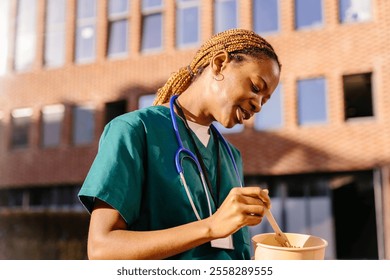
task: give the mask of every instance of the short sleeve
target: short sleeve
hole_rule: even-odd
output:
[[[106,126],[100,139],[98,152],[84,182],[79,194],[80,201],[91,214],[94,201],[97,198],[107,203],[117,210],[128,224],[132,224],[139,215],[142,190],[142,183],[144,179],[143,160],[144,160],[143,133],[142,128],[137,129],[125,121],[120,119],[115,119]]]

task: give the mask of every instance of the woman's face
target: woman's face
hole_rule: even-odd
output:
[[[278,84],[280,76],[280,70],[276,61],[265,57],[258,59],[253,58],[247,55],[243,55],[244,61],[240,62],[230,59],[220,73],[224,76],[222,80],[218,81],[213,80],[213,90],[215,99],[210,104],[213,118],[227,128],[230,128],[237,124],[242,124],[244,120],[250,119],[256,113],[260,111],[262,106],[268,101]],[[219,74],[216,79],[222,78]]]

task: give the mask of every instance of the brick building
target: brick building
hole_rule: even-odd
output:
[[[273,212],[285,231],[320,235],[329,241],[326,259],[390,259],[390,111],[389,81],[390,73],[390,2],[378,0],[180,0],[148,0],[1,0],[0,5],[0,176],[0,259],[81,259],[86,257],[85,247],[89,217],[78,201],[76,195],[96,154],[99,138],[105,124],[115,116],[149,104],[157,88],[163,84],[171,73],[188,64],[198,46],[216,32],[235,27],[251,29],[264,36],[275,48],[283,65],[280,84],[271,100],[253,120],[229,130],[221,129],[228,139],[241,150],[244,160],[246,183],[268,185],[273,199]],[[251,229],[252,234],[273,230],[265,223]]]

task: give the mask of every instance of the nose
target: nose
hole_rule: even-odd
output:
[[[255,113],[256,113],[260,112],[262,105],[261,106],[262,102],[262,100],[261,102],[262,97],[257,97],[259,98],[252,99],[251,102],[251,110]]]

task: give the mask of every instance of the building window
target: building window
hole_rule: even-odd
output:
[[[59,210],[68,209],[77,211],[84,210],[77,197],[80,187],[81,186],[69,185],[65,185],[63,186],[42,186],[31,188],[22,188],[0,189],[0,209],[10,209],[31,211],[32,210]]]
[[[77,12],[76,41],[75,58],[76,62],[90,62],[94,60],[96,55],[96,28],[97,6],[97,0],[77,0]]]
[[[254,31],[260,34],[265,33],[277,32],[279,29],[279,0],[253,0],[253,19]]]
[[[367,21],[371,20],[372,16],[372,7],[371,0],[340,0],[339,3],[339,12],[340,22],[343,23],[358,22]]]
[[[128,52],[128,37],[129,23],[129,0],[110,0],[108,8],[108,21],[109,19],[108,28],[108,48],[107,50],[108,56],[112,56],[123,55]]]
[[[159,50],[162,48],[163,28],[163,13],[162,15],[163,7],[163,0],[142,0],[142,39],[141,48],[143,51],[148,50]]]
[[[105,121],[106,125],[108,123],[113,119],[127,112],[127,100],[120,100],[118,101],[110,102],[105,104]]]
[[[51,67],[55,67],[62,66],[65,61],[65,39],[66,31],[65,33],[66,15],[66,0],[47,0],[46,25],[45,41],[44,60],[44,65]]]
[[[10,12],[10,2],[11,1],[8,0],[4,1],[0,1],[0,42],[3,42],[1,47],[0,50],[0,75],[5,74],[7,70],[8,49],[9,39],[9,31],[10,16],[9,18]]]
[[[283,109],[282,94],[281,85],[279,84],[272,95],[268,102],[262,107],[260,112],[255,115],[254,129],[258,130],[269,130],[281,128],[283,124]]]
[[[343,76],[344,97],[345,109],[345,120],[349,119],[363,117],[370,117],[374,115],[373,109],[372,90],[371,73],[366,73],[362,74],[349,75]]]
[[[307,79],[298,81],[298,120],[300,125],[312,124],[325,123],[327,122],[327,106],[326,89],[325,78],[315,78],[313,79]]]
[[[228,29],[237,28],[238,24],[238,14],[237,1],[235,0],[215,0],[215,5],[214,28],[214,32],[217,33],[224,31]]]
[[[65,106],[61,104],[55,105],[50,105],[43,107],[42,112],[42,147],[57,147],[60,145],[61,141],[63,123],[65,112]]]
[[[20,71],[27,70],[31,68],[34,62],[35,57],[36,53],[36,44],[37,40],[36,29],[37,9],[36,0],[19,0],[18,3],[16,25],[15,57],[14,66],[15,70]]]
[[[138,107],[139,109],[148,107],[153,105],[154,100],[156,97],[156,95],[154,94],[150,94],[148,95],[144,95],[139,98],[138,103]]]
[[[177,46],[182,47],[199,43],[199,33],[200,9],[200,5],[199,0],[177,0],[177,6],[176,11],[177,15],[176,28],[176,42]]]
[[[95,121],[94,117],[96,112],[92,106],[85,105],[83,106],[75,106],[73,109],[73,144],[78,145],[86,145],[92,143],[94,139]]]
[[[322,26],[323,17],[322,0],[295,0],[295,23],[297,29],[308,28],[313,28],[317,27]]]
[[[31,118],[34,111],[30,108],[19,108],[21,109],[16,109],[12,111],[11,116],[12,131],[11,138],[11,148],[24,148],[28,147],[29,143],[29,138],[30,138],[29,134],[31,122]]]

